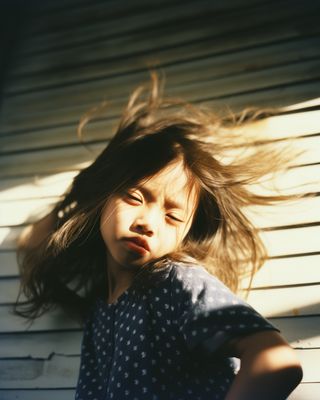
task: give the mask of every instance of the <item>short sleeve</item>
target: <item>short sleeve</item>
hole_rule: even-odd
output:
[[[189,350],[195,350],[210,355],[220,348],[227,340],[240,336],[260,331],[269,330],[280,331],[276,328],[252,307],[233,293],[219,280],[210,274],[201,266],[177,265],[174,270],[173,292],[178,305],[176,317],[178,328]]]

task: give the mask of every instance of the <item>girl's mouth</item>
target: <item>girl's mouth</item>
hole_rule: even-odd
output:
[[[146,254],[149,250],[146,244],[134,238],[125,238],[124,241],[128,249],[133,251],[142,255]]]

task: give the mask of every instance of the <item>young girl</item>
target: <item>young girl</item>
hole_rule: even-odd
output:
[[[76,400],[141,400],[196,399],[256,400],[285,399],[301,380],[302,370],[293,350],[275,327],[232,291],[237,291],[239,277],[250,267],[253,272],[264,262],[266,253],[257,231],[244,214],[244,206],[272,204],[289,197],[283,196],[266,196],[253,193],[249,186],[265,175],[280,168],[286,160],[281,152],[266,146],[256,146],[253,151],[239,153],[230,161],[230,149],[245,144],[240,134],[230,133],[231,119],[218,119],[210,111],[185,104],[162,99],[156,75],[152,75],[153,83],[150,98],[145,98],[141,87],[134,92],[122,116],[116,133],[106,148],[89,167],[80,172],[63,198],[49,215],[34,225],[21,239],[20,250],[22,257],[22,291],[28,300],[16,304],[16,312],[32,320],[56,304],[85,320],[80,369],[76,392]]]

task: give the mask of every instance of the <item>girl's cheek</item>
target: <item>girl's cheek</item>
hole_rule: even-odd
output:
[[[125,221],[129,221],[133,219],[134,217],[134,211],[133,207],[131,207],[125,204],[123,204],[119,207],[118,208],[118,212],[117,214],[121,220]]]
[[[179,234],[178,230],[172,230],[172,231],[167,233],[165,237],[166,243],[166,247],[167,247],[169,251],[174,251],[178,246],[180,242],[180,232]]]
[[[178,242],[182,241],[187,231],[187,227],[185,226],[181,226],[177,229],[176,234],[176,238]]]

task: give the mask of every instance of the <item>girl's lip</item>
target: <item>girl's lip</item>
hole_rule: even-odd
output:
[[[138,241],[133,238],[125,238],[124,241],[129,249],[139,253],[142,254],[144,254],[148,252],[149,251],[143,243]]]

